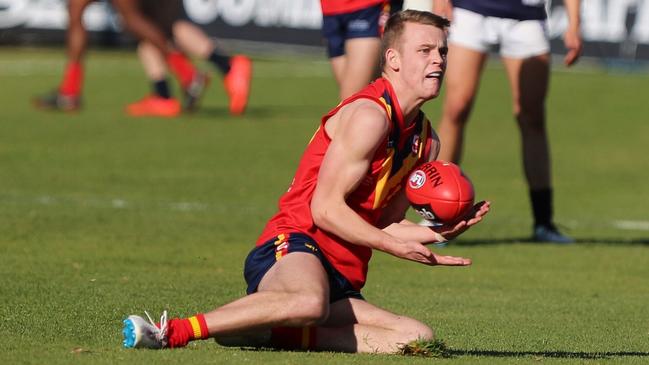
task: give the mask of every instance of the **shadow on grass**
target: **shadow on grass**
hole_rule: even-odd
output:
[[[505,244],[528,243],[541,243],[533,241],[530,237],[506,237],[504,238],[474,239],[459,239],[453,242],[453,245],[462,246],[471,246],[490,245]],[[606,244],[629,245],[649,245],[649,238],[580,238],[575,240],[577,244]],[[550,245],[561,245],[563,244],[544,243]]]
[[[618,357],[649,357],[649,352],[626,351],[618,352],[581,352],[559,351],[505,351],[483,350],[471,350],[449,349],[447,353],[451,356],[465,356],[488,357],[509,357],[513,358],[526,357],[557,358],[595,359],[606,359]]]
[[[649,357],[649,352],[632,351],[586,352],[560,351],[507,351],[485,350],[475,349],[477,350],[447,349],[441,354],[436,354],[433,356],[418,354],[399,354],[404,356],[427,357],[434,357],[451,358],[463,356],[505,358],[523,358],[527,357],[540,358],[586,359],[590,360],[597,359],[606,359],[630,357]],[[305,350],[286,350],[264,347],[260,348],[250,347],[241,347],[240,350],[245,351],[268,352],[305,352]]]

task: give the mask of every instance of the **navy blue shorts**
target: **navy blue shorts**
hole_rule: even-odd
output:
[[[322,253],[318,246],[312,238],[304,234],[298,233],[291,233],[278,236],[265,242],[260,246],[255,247],[246,258],[244,270],[244,276],[248,286],[247,293],[251,294],[257,291],[259,284],[264,276],[276,262],[286,255],[295,252],[303,252],[313,254],[319,259],[328,275],[330,291],[330,304],[341,299],[350,298],[364,299],[360,292],[352,287],[351,283],[331,265]]]
[[[327,42],[327,51],[330,58],[341,56],[345,54],[345,40],[353,38],[380,38],[381,34],[379,24],[379,20],[383,11],[383,4],[373,6],[349,13],[331,15],[323,17],[322,33]]]

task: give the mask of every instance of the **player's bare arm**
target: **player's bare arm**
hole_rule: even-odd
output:
[[[388,121],[382,108],[371,100],[358,100],[341,109],[338,113],[329,120],[325,126],[327,132],[332,141],[323,160],[319,173],[318,181],[311,204],[313,218],[316,225],[352,243],[380,249],[383,241],[389,240],[387,235],[366,222],[346,204],[345,199],[358,185],[366,175],[372,158],[377,148],[388,133]]]
[[[398,257],[430,265],[466,265],[470,263],[468,259],[437,256],[418,241],[403,241],[369,224],[348,206],[345,199],[358,185],[366,175],[372,157],[388,132],[388,122],[382,108],[372,101],[360,100],[342,109],[339,114],[328,121],[327,132],[333,140],[323,160],[311,205],[314,222],[320,227],[352,243],[369,247],[383,251]]]
[[[581,55],[582,47],[582,43],[580,31],[580,0],[566,0],[564,1],[568,18],[568,27],[564,35],[564,44],[567,50],[567,54],[564,58],[565,65],[570,66],[576,63]]]

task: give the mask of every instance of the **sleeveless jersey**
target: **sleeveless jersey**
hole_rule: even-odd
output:
[[[386,2],[386,0],[321,0],[321,6],[322,12],[324,16],[335,15],[349,13],[366,8],[377,5],[382,4]]]
[[[454,7],[465,9],[485,16],[514,19],[517,20],[542,20],[546,19],[545,0],[451,0]]]
[[[367,174],[360,184],[347,198],[347,204],[368,223],[376,226],[384,209],[395,195],[402,189],[408,176],[415,166],[428,160],[431,148],[431,125],[420,110],[413,123],[406,125],[398,102],[390,84],[386,79],[379,78],[363,90],[342,102],[322,118],[321,125],[312,138],[302,157],[292,183],[288,190],[279,200],[279,212],[271,218],[257,242],[260,245],[272,238],[284,233],[299,232],[306,234],[313,238],[327,259],[352,285],[356,290],[362,288],[366,280],[368,265],[372,252],[370,248],[347,242],[336,236],[317,227],[313,221],[310,206],[322,160],[331,141],[324,128],[325,123],[345,105],[362,98],[374,101],[383,108],[390,123],[388,135],[377,149],[373,157]]]

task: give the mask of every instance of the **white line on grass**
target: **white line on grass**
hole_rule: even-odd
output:
[[[649,221],[645,221],[639,220],[641,221],[633,220],[620,220],[616,221],[612,221],[615,228],[626,230],[636,230],[649,231]]]

